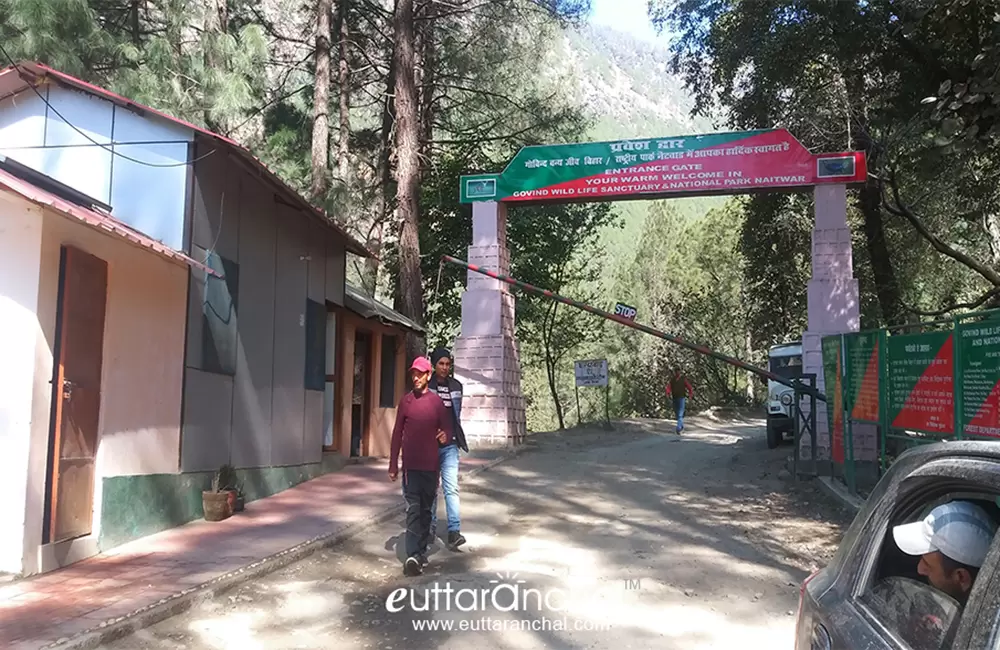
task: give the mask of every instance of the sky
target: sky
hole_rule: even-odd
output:
[[[591,0],[592,11],[590,20],[592,24],[609,27],[628,33],[637,38],[644,40],[666,42],[666,37],[657,35],[647,13],[648,0]]]

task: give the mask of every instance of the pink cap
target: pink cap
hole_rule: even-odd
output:
[[[410,370],[415,370],[422,373],[426,372],[430,372],[433,370],[433,366],[428,358],[422,356],[416,358],[411,365]]]

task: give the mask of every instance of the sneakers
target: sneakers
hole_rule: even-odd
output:
[[[448,536],[448,546],[452,551],[456,550],[460,546],[466,543],[466,539],[463,537],[459,531],[449,531]]]
[[[426,566],[429,564],[429,560],[425,552],[417,555],[417,558],[421,566]]]
[[[421,559],[417,556],[411,556],[406,559],[403,569],[406,576],[417,576],[421,575],[423,570],[422,568]]]

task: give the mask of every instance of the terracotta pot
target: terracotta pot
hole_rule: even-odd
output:
[[[229,492],[225,491],[221,492],[203,491],[203,507],[205,520],[210,521],[220,521],[229,518],[233,512],[232,505]]]
[[[225,490],[228,496],[228,501],[231,512],[235,512],[235,506],[236,502],[237,494],[235,490]]]

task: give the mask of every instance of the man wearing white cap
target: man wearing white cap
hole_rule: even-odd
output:
[[[921,558],[917,567],[918,573],[926,578],[932,586],[955,599],[961,606],[965,605],[979,570],[984,562],[996,531],[996,526],[987,513],[979,506],[967,501],[954,501],[934,508],[923,520],[894,527],[893,536],[897,545],[904,553]]]

